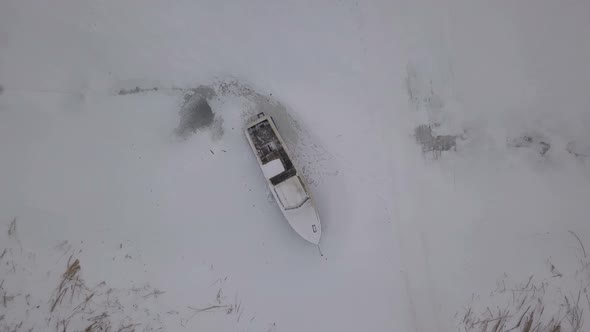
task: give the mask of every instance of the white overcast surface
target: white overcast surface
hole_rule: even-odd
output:
[[[0,331],[185,331],[489,331],[500,321],[497,331],[523,330],[529,318],[542,331],[586,331],[590,308],[590,250],[590,177],[590,2],[573,0],[477,1],[51,1],[3,0],[0,9]],[[249,118],[261,110],[273,115],[318,206],[322,227],[320,249],[306,242],[291,229],[273,200],[242,130]],[[183,111],[195,100],[206,100],[213,117],[194,130],[182,132]]]

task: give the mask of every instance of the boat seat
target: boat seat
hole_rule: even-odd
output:
[[[298,176],[293,176],[274,186],[274,189],[281,204],[285,210],[294,209],[299,207],[303,205],[309,198],[301,181]]]
[[[261,166],[264,175],[266,179],[270,179],[284,172],[286,170],[285,169],[281,160],[279,159],[274,159]]]

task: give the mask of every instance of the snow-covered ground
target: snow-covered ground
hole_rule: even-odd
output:
[[[26,1],[0,1],[0,331],[190,331],[510,331],[558,331],[585,331],[590,309],[590,224],[587,211],[590,200],[590,38],[590,2],[573,0],[479,1],[210,1]],[[309,185],[323,222],[320,249],[308,243],[292,231],[273,200],[242,131],[249,118],[261,110],[272,115]]]

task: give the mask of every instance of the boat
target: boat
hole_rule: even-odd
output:
[[[272,118],[260,112],[256,119],[247,125],[245,131],[247,139],[254,153],[277,204],[290,225],[302,238],[314,244],[319,244],[321,233],[321,227],[318,213],[304,179],[298,173],[293,163],[283,139],[278,132],[277,127]]]

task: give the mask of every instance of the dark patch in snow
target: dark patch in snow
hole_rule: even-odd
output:
[[[279,130],[281,136],[288,146],[302,139],[299,134],[302,130],[300,124],[293,117],[288,110],[287,107],[273,97],[272,94],[265,94],[257,92],[255,89],[246,84],[236,80],[229,80],[218,83],[218,90],[221,96],[238,96],[243,97],[249,100],[253,103],[253,107],[249,107],[243,114],[244,126],[252,120],[256,118],[258,114],[262,112],[272,117]]]
[[[214,118],[215,117],[209,104],[206,99],[200,97],[195,100],[189,99],[182,108],[180,122],[176,130],[177,134],[180,136],[185,136],[190,133],[193,133],[200,129],[208,127],[213,124]]]
[[[135,94],[145,92],[154,91],[158,91],[158,87],[148,88],[144,88],[136,87],[133,89],[121,89],[118,93],[118,95],[124,95]]]
[[[336,171],[327,169],[327,163],[332,157],[324,148],[314,142],[311,136],[292,115],[290,109],[275,98],[274,94],[261,92],[248,84],[234,78],[219,80],[209,84],[190,89],[175,88],[175,90],[185,92],[184,103],[180,112],[180,122],[175,133],[182,138],[186,138],[191,134],[200,130],[206,130],[211,134],[213,140],[221,139],[224,134],[224,119],[216,108],[218,102],[223,104],[225,99],[236,99],[244,105],[240,110],[241,126],[231,127],[231,130],[241,131],[258,113],[263,112],[272,117],[280,133],[286,144],[295,165],[310,186],[316,186],[324,175],[334,175]],[[206,108],[205,102],[210,106],[211,112]]]
[[[543,141],[539,142],[541,150],[540,152],[542,156],[543,155],[550,149],[550,144]]]
[[[190,90],[191,92],[192,90],[192,94],[187,94],[184,99],[189,100],[185,98],[190,98],[193,96],[198,96],[205,99],[210,100],[217,95],[213,88],[209,86],[202,85],[198,87]]]
[[[219,116],[216,115],[213,122],[212,131],[212,136],[213,140],[220,140],[224,133],[223,122],[223,118]]]
[[[566,146],[566,151],[571,154],[578,158],[586,158],[590,156],[590,145],[585,146],[577,142],[571,141],[573,142],[569,142]]]
[[[262,95],[254,91],[254,89],[247,85],[236,80],[229,80],[227,81],[223,81],[219,83],[218,87],[219,91],[223,96],[232,95],[241,96],[241,97],[262,96]]]
[[[524,135],[520,137],[512,140],[507,144],[511,147],[520,148],[532,148],[536,150],[543,157],[550,149],[551,145],[540,137],[535,135]]]
[[[192,133],[208,128],[212,129],[212,133],[213,139],[220,139],[223,135],[223,118],[213,112],[209,102],[216,94],[215,90],[211,87],[202,85],[198,87],[190,90],[184,97],[185,101],[180,112],[180,121],[175,133],[181,137],[185,138]]]
[[[8,236],[11,237],[15,235],[16,231],[16,225],[17,219],[18,218],[14,217],[9,226],[8,232]]]
[[[415,128],[414,135],[415,139],[422,147],[422,152],[434,152],[436,157],[438,157],[442,151],[448,151],[452,149],[456,151],[456,139],[461,136],[455,135],[433,135],[432,127],[429,125],[420,125]]]
[[[3,93],[4,89],[2,85],[0,85],[0,95]]]
[[[552,275],[551,277],[563,277],[563,275],[555,266],[548,258],[547,260],[547,264],[550,271]]]
[[[414,105],[417,110],[425,109],[429,111],[442,109],[444,107],[444,103],[441,97],[433,91],[432,81],[427,79],[418,73],[414,65],[408,64],[406,68],[407,73],[405,80],[406,89],[410,102]]]

